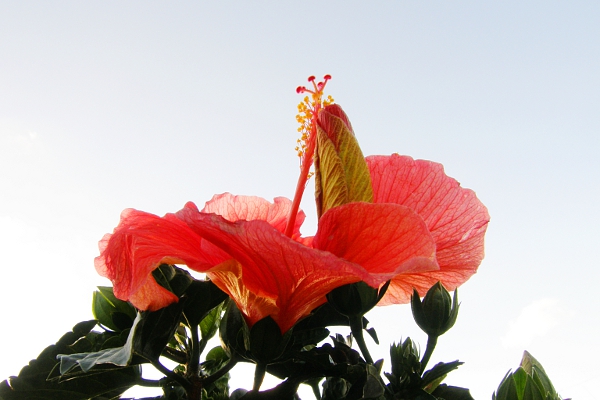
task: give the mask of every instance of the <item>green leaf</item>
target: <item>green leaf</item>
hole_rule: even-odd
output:
[[[24,367],[18,375],[0,383],[0,399],[7,400],[21,400],[25,399],[40,400],[58,400],[111,399],[116,398],[135,383],[140,376],[140,370],[138,366],[95,370],[91,373],[82,375],[76,378],[72,376],[66,379],[51,378],[59,363],[56,358],[58,354],[67,354],[73,352],[72,348],[75,343],[89,335],[92,328],[96,325],[96,321],[84,321],[74,326],[72,332],[67,333],[55,344],[44,349],[36,359],[31,361],[28,366]],[[104,334],[98,334],[97,340],[89,341],[94,346],[98,346],[103,342],[102,338]],[[114,333],[105,336],[112,337]]]
[[[219,289],[212,281],[195,280],[189,284],[183,295],[185,302],[183,312],[190,326],[198,325],[208,314],[211,310],[228,298],[227,294]]]
[[[363,388],[363,399],[377,399],[384,394],[384,387],[382,383],[378,369],[374,365],[370,365],[366,364],[366,372],[367,372],[365,384]]]
[[[200,323],[200,329],[201,335],[203,340],[207,341],[215,335],[218,330],[220,323],[222,317],[226,307],[226,303],[222,302],[218,306],[214,308],[204,317]]]
[[[125,345],[121,347],[101,350],[96,352],[68,354],[58,354],[57,357],[60,361],[60,374],[63,375],[73,368],[79,366],[83,372],[87,372],[96,365],[101,364],[112,364],[118,366],[127,366],[134,355],[132,347],[134,336],[137,326],[141,319],[140,315],[138,315],[130,332],[127,341]]]
[[[93,294],[92,309],[94,317],[104,326],[114,331],[120,331],[130,328],[136,316],[136,311],[134,307],[127,302],[118,299],[114,296],[112,287],[104,287],[100,286]]]
[[[441,377],[443,379],[448,373],[457,368],[464,363],[457,360],[456,361],[445,363],[440,362],[433,367],[431,369],[424,373],[422,383],[423,387],[428,385],[437,381],[441,382],[442,381],[438,381]]]
[[[470,393],[469,389],[441,384],[435,390],[432,395],[438,398],[442,398],[445,400],[474,400]]]
[[[165,348],[174,335],[176,330],[181,322],[183,306],[183,301],[169,305],[169,306],[153,312],[143,312],[136,328],[133,340],[133,348],[134,352],[148,360],[154,361],[158,359]]]

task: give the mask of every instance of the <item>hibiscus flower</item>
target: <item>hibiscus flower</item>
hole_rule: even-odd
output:
[[[177,301],[177,297],[156,283],[151,272],[163,263],[184,264],[193,270],[203,272],[235,302],[250,326],[269,315],[276,322],[283,333],[325,301],[328,293],[337,287],[361,281],[377,289],[391,280],[382,304],[407,303],[414,288],[423,292],[440,279],[450,290],[466,281],[476,270],[483,257],[483,236],[490,216],[471,190],[461,188],[455,180],[446,176],[441,165],[396,155],[363,157],[347,117],[340,107],[322,99],[322,92],[329,77],[317,84],[311,76],[314,91],[301,87],[297,91],[311,93],[299,107],[302,138],[297,149],[301,158],[301,172],[294,199],[276,198],[274,203],[255,197],[226,194],[215,196],[201,211],[191,202],[178,212],[161,217],[135,210],[124,210],[118,227],[100,242],[101,255],[94,261],[98,272],[113,281],[115,297],[130,301],[140,310],[155,310]],[[316,168],[317,204],[319,218],[318,231],[314,237],[304,238],[299,234],[304,215],[299,206],[313,160]]]
[[[284,333],[300,319],[325,302],[325,297],[333,288],[363,280],[375,288],[402,271],[422,271],[435,269],[433,241],[424,223],[415,215],[396,205],[359,203],[338,207],[320,219],[318,234],[313,238],[300,238],[299,229],[305,214],[298,212],[292,238],[283,233],[291,206],[291,200],[277,198],[273,204],[257,197],[224,195],[215,196],[201,212],[193,203],[189,203],[179,212],[161,217],[135,210],[126,210],[113,234],[106,235],[100,244],[101,252],[95,263],[98,272],[113,281],[115,297],[129,301],[141,310],[155,310],[177,301],[174,295],[156,283],[151,272],[163,263],[184,264],[196,271],[203,272],[235,301],[250,326],[266,316],[271,316]]]

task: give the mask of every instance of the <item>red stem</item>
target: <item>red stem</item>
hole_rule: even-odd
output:
[[[316,127],[318,114],[320,109],[320,105],[317,105],[313,113],[311,125],[311,131],[308,145],[304,154],[301,166],[301,170],[296,189],[290,213],[288,217],[285,233],[285,235],[292,238],[296,218],[304,191],[308,180],[309,171],[313,163],[313,157],[315,148],[316,136]]]

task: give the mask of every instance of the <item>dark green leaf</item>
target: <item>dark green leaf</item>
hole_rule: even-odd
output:
[[[225,310],[226,306],[225,302],[221,302],[219,306],[215,307],[204,317],[200,323],[200,330],[203,340],[207,341],[215,335],[218,330],[222,316]]]
[[[423,374],[423,378],[422,383],[423,387],[424,387],[437,380],[444,377],[451,371],[457,368],[464,363],[457,360],[449,363],[439,363],[429,370]]]
[[[134,307],[127,302],[118,299],[114,296],[112,287],[104,287],[100,286],[98,291],[94,292],[93,296],[92,309],[94,316],[103,326],[115,331],[120,331],[130,328],[136,316],[136,311]]]
[[[76,341],[85,337],[96,324],[96,321],[86,321],[76,325],[71,332],[64,335],[57,343],[46,348],[38,357],[21,370],[18,376],[10,378],[0,383],[0,400],[21,400],[25,399],[38,400],[59,400],[110,399],[117,398],[123,392],[135,384],[140,375],[139,366],[94,370],[89,374],[82,375],[76,378],[72,376],[67,379],[48,379],[58,367],[58,362],[56,358],[57,354],[68,354],[73,352],[71,347]],[[102,342],[101,338],[95,341],[89,341],[95,346]]]
[[[112,364],[118,366],[127,366],[132,358],[133,354],[133,347],[132,349],[134,334],[135,330],[141,319],[140,315],[138,315],[131,330],[124,346],[116,348],[112,348],[101,350],[96,352],[92,352],[69,354],[60,354],[56,356],[60,361],[60,374],[63,375],[76,366],[79,366],[83,372],[86,372],[96,365],[101,364]]]
[[[143,312],[135,330],[135,334],[133,340],[133,349],[135,353],[151,361],[158,360],[162,352],[173,336],[181,321],[183,306],[182,301],[169,305],[169,306],[153,312]]]
[[[470,393],[469,389],[441,384],[435,390],[432,394],[436,397],[441,398],[445,400],[474,400]]]
[[[194,280],[188,287],[185,292],[186,302],[183,311],[190,325],[197,325],[207,316],[210,311],[220,304],[227,298],[227,294],[222,291],[211,281]]]

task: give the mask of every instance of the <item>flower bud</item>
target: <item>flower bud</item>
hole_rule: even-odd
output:
[[[351,317],[361,317],[375,306],[384,294],[387,284],[380,290],[372,287],[363,282],[344,285],[333,290],[327,296],[327,300],[337,311],[346,316]]]
[[[327,106],[319,112],[314,165],[315,165],[315,194],[317,205],[317,212],[319,217],[331,208],[351,202],[365,201],[372,202],[373,194],[369,169],[356,139],[348,118],[339,105],[335,104]]]
[[[252,359],[258,363],[268,364],[279,358],[284,352],[291,336],[291,329],[283,336],[277,323],[269,315],[254,324],[245,338],[246,347],[250,354]]]
[[[411,299],[412,312],[415,320],[418,325],[428,336],[439,337],[450,329],[454,324],[457,318],[459,306],[457,299],[457,292],[455,289],[453,301],[448,291],[447,291],[439,281],[431,287],[422,301],[421,301],[418,293],[415,289]]]
[[[561,400],[561,398],[557,393],[540,363],[525,350],[520,366],[513,372],[509,371],[504,378],[497,390],[492,396],[492,400],[509,400],[532,399],[557,400]]]

